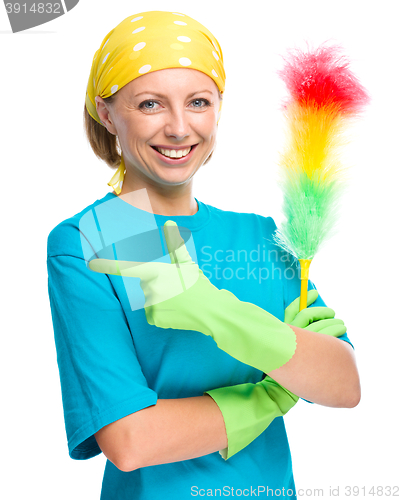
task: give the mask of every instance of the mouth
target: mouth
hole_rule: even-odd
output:
[[[191,159],[195,150],[199,144],[195,144],[186,148],[178,149],[168,149],[162,148],[155,146],[150,146],[155,152],[158,158],[162,160],[165,163],[172,165],[179,165],[185,163]]]

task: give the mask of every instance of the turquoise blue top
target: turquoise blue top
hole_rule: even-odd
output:
[[[212,338],[199,332],[157,328],[147,323],[143,307],[144,297],[137,278],[125,278],[92,272],[87,266],[87,261],[94,257],[141,261],[159,260],[169,262],[161,227],[168,220],[174,220],[181,229],[187,248],[193,259],[217,288],[229,290],[241,300],[256,304],[283,320],[285,307],[299,295],[300,285],[298,270],[292,259],[272,244],[272,234],[277,227],[271,218],[249,213],[237,213],[218,209],[198,201],[198,212],[191,216],[170,216],[154,215],[130,205],[111,192],[76,215],[62,222],[51,231],[48,238],[48,265],[49,291],[69,453],[72,459],[88,459],[101,453],[93,434],[102,427],[137,411],[156,404],[157,400],[202,396],[205,390],[249,382],[255,383],[262,379],[262,372],[236,360],[218,348]],[[225,462],[218,452],[194,459],[122,472],[107,459],[101,495],[102,500],[146,499],[181,500],[204,496],[222,496],[235,496],[238,488],[244,496],[256,496],[249,488],[264,488],[285,490],[290,498],[296,498],[290,451],[283,418],[279,417],[246,448]],[[314,305],[325,305],[320,296]],[[345,334],[341,339],[350,342]]]

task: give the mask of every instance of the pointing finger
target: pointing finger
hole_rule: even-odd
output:
[[[193,263],[192,259],[186,248],[185,243],[179,231],[177,224],[173,221],[166,221],[163,227],[167,245],[168,250],[170,255],[171,263],[175,264],[180,263]]]

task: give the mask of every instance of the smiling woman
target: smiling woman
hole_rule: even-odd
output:
[[[292,260],[278,253],[271,239],[276,229],[273,219],[255,214],[224,211],[198,201],[192,194],[194,174],[209,160],[214,149],[225,86],[223,55],[217,39],[202,25],[183,13],[158,11],[138,13],[124,20],[105,37],[92,62],[85,101],[86,132],[95,154],[112,167],[119,167],[109,184],[115,189],[52,229],[48,239],[49,290],[70,458],[85,460],[102,453],[107,457],[101,500],[190,499],[194,494],[194,484],[220,495],[223,488],[246,490],[250,484],[266,485],[294,498],[295,488],[288,442],[283,417],[301,398],[328,406],[353,407],[359,402],[359,380],[352,349],[344,326],[309,283],[308,306],[298,315],[300,278],[287,272]],[[253,268],[245,274],[242,261],[230,259],[231,273],[206,277],[202,269],[217,269],[224,255],[250,255]],[[263,256],[258,250],[263,242]]]

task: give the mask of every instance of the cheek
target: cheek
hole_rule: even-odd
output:
[[[121,147],[127,149],[136,149],[136,144],[142,139],[146,139],[146,128],[137,120],[120,120],[117,124],[116,129],[117,127],[118,136]]]
[[[120,120],[117,127],[121,135],[126,136],[126,137],[130,136],[134,133],[137,133],[140,128],[141,127],[138,127],[137,121],[131,120]]]
[[[205,118],[200,125],[200,130],[203,136],[212,138],[216,135],[217,131],[217,114],[213,112],[214,113],[208,113],[208,114]]]

